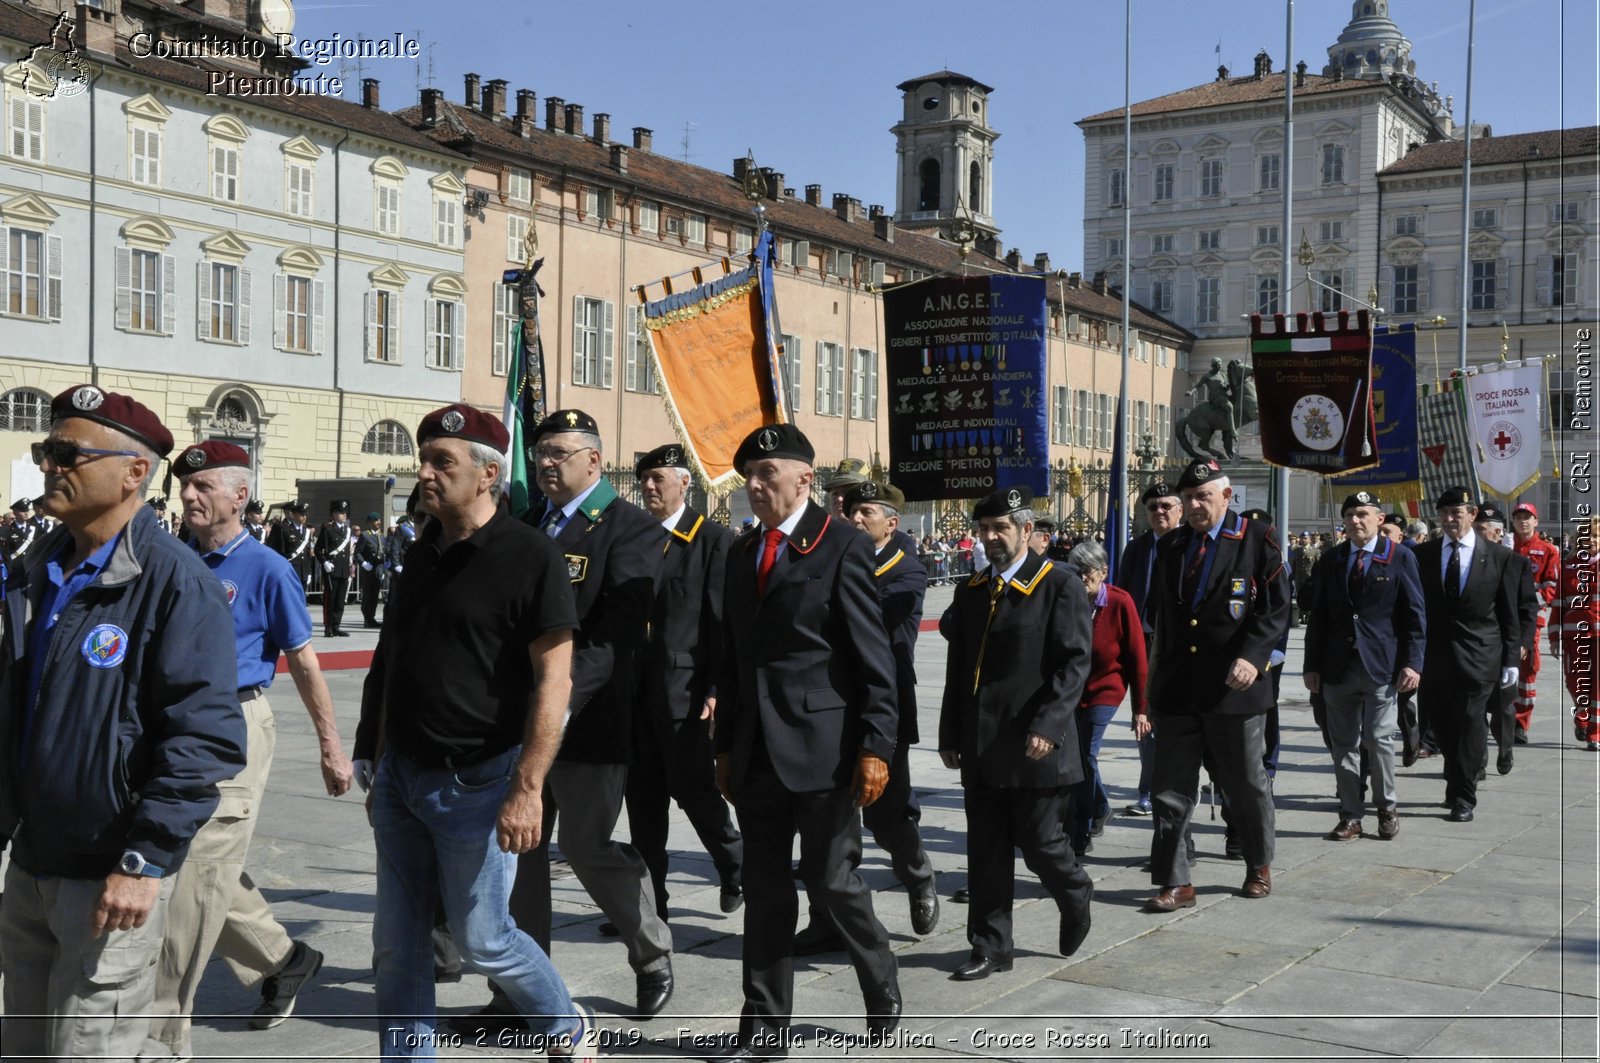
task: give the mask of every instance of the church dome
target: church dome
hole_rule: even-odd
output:
[[[1415,76],[1415,65],[1411,58],[1411,44],[1390,16],[1388,0],[1354,0],[1351,20],[1339,37],[1337,43],[1329,48],[1329,64],[1324,69],[1324,75],[1351,78],[1378,79],[1396,75]]]

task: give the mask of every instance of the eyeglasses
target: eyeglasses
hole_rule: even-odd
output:
[[[1168,502],[1152,501],[1145,506],[1147,512],[1155,512],[1171,510],[1177,508],[1176,504]]]
[[[536,464],[560,465],[575,455],[595,448],[583,447],[572,450],[564,450],[555,448],[535,447],[530,449],[530,455]]]
[[[49,439],[31,444],[31,458],[36,465],[42,466],[47,458],[53,466],[62,469],[73,469],[87,458],[110,456],[139,457],[143,456],[138,452],[127,450],[113,450],[85,447],[78,444],[65,441]]]

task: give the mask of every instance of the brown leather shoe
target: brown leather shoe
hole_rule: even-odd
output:
[[[1165,887],[1144,903],[1142,910],[1148,913],[1169,913],[1182,908],[1196,907],[1196,894],[1191,884]]]
[[[1354,840],[1360,837],[1362,833],[1362,822],[1358,819],[1341,819],[1337,827],[1324,837],[1329,841],[1345,841]]]
[[[1382,840],[1391,840],[1400,832],[1400,825],[1397,813],[1392,810],[1381,810],[1379,814],[1378,837]]]
[[[1264,898],[1270,895],[1271,891],[1270,866],[1263,866],[1251,870],[1240,892],[1241,897],[1256,899]]]

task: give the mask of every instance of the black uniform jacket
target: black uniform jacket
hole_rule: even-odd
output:
[[[637,680],[635,670],[645,641],[666,534],[659,522],[638,507],[618,497],[608,481],[602,478],[554,541],[565,555],[580,624],[573,646],[573,683],[568,724],[557,759],[594,763],[627,763],[631,758],[632,698]],[[545,512],[537,507],[529,511],[530,523],[538,524]]]
[[[1209,712],[1251,714],[1267,712],[1275,701],[1267,668],[1272,650],[1279,645],[1290,618],[1290,586],[1282,555],[1267,526],[1228,511],[1212,544],[1209,574],[1195,604],[1180,600],[1188,548],[1196,533],[1186,523],[1158,540],[1156,566],[1147,606],[1155,637],[1151,666],[1150,701],[1152,714]],[[1236,659],[1244,659],[1258,669],[1258,680],[1244,691],[1230,689],[1225,681]]]
[[[647,647],[644,652],[639,694],[651,708],[654,722],[662,728],[700,713],[706,697],[713,689],[722,640],[723,595],[728,548],[734,537],[728,528],[687,507],[664,542]]]
[[[1348,574],[1353,543],[1322,553],[1311,574],[1305,646],[1304,671],[1319,673],[1326,682],[1350,681],[1364,676],[1377,685],[1394,683],[1404,667],[1423,672],[1426,633],[1426,616],[1416,559],[1409,550],[1380,535],[1364,575],[1359,602],[1351,601]]]
[[[360,537],[360,529],[349,521],[342,527],[329,520],[318,529],[312,549],[319,564],[332,561],[333,569],[326,573],[328,578],[347,579],[351,577],[353,553]]]
[[[732,753],[732,786],[736,792],[741,786],[757,742],[763,742],[779,781],[792,792],[811,792],[848,787],[860,751],[891,761],[895,750],[898,716],[893,659],[875,587],[872,543],[864,533],[809,502],[769,577],[766,595],[757,594],[757,568],[763,536],[758,533],[741,536],[729,551],[723,628],[724,634],[714,741],[718,753]]]
[[[1075,716],[1090,669],[1093,614],[1081,580],[1066,574],[1065,566],[1030,552],[1007,585],[990,621],[992,570],[987,568],[957,586],[953,600],[941,621],[941,632],[948,641],[946,680],[940,720],[939,749],[960,753],[962,784],[1007,788],[1060,787],[1080,781],[1084,776]],[[1037,761],[1024,756],[1029,731],[1056,743],[1057,749]]]
[[[927,585],[927,571],[917,555],[914,541],[904,533],[896,531],[885,548],[875,559],[874,572],[884,625],[889,635],[894,660],[899,717],[898,726],[898,743],[902,749],[920,742],[914,656]]]
[[[1426,682],[1448,685],[1457,677],[1481,683],[1497,683],[1501,669],[1519,666],[1523,622],[1518,610],[1517,572],[1511,560],[1515,552],[1477,536],[1463,590],[1453,605],[1443,594],[1444,536],[1418,545],[1414,551],[1427,605],[1428,638],[1424,674]]]

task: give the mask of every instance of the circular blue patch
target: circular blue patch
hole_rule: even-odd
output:
[[[225,591],[228,604],[232,607],[238,594],[238,588],[236,584],[230,580],[225,579],[220,581]]]
[[[120,664],[126,657],[128,646],[128,636],[124,630],[114,624],[101,624],[92,629],[85,638],[80,650],[84,658],[91,666],[99,668],[112,668]]]

